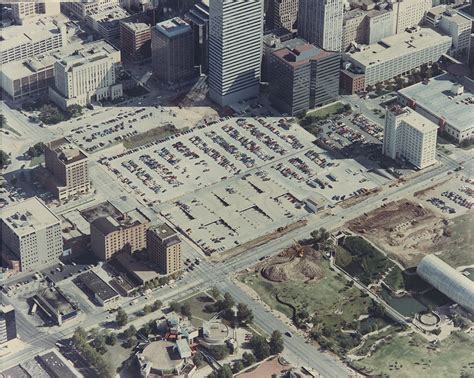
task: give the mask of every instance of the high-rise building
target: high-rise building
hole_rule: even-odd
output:
[[[11,4],[12,14],[14,19],[17,24],[22,24],[42,15],[47,16],[54,16],[60,14],[60,1],[21,1],[19,2],[13,2],[8,4]]]
[[[84,106],[92,102],[107,99],[114,99],[122,96],[122,84],[116,84],[116,66],[121,60],[120,51],[105,41],[100,41],[88,43],[83,45],[82,49],[62,54],[58,54],[58,60],[55,64],[55,87],[50,89],[50,98],[58,105],[64,109],[73,104]]]
[[[130,17],[130,14],[124,9],[118,5],[115,5],[111,7],[86,16],[85,22],[90,28],[102,38],[115,45],[119,45],[120,41],[120,22]]]
[[[209,97],[221,106],[225,106],[258,95],[260,76],[262,49],[263,27],[263,0],[236,1],[232,0],[210,0],[209,69]]]
[[[98,217],[90,223],[91,239],[91,248],[93,253],[100,259],[105,261],[110,259],[116,254],[121,252],[132,253],[146,248],[147,231],[150,220],[141,212],[137,209],[124,213],[119,212],[114,214]]]
[[[181,253],[181,242],[176,233],[167,224],[161,224],[148,230],[147,247],[150,260],[158,265],[161,272],[166,275],[175,273],[183,269]]]
[[[341,51],[343,28],[343,18],[344,4],[343,0],[299,0],[298,23],[298,35],[302,38],[326,50],[335,51]]]
[[[429,9],[433,6],[432,0],[396,0],[392,5],[393,15],[394,19],[393,26],[394,27],[393,34],[397,34],[406,31],[406,29],[419,25],[424,18]]]
[[[152,30],[151,44],[152,54],[152,62],[153,72],[158,79],[167,83],[174,83],[188,79],[194,74],[194,55],[193,50],[194,46],[193,33],[191,26],[180,18],[178,17],[158,23]]]
[[[298,6],[299,0],[271,0],[269,4],[268,14],[266,15],[267,23],[271,29],[285,28],[290,31],[295,30],[296,26],[298,11]]]
[[[344,13],[343,22],[342,47],[341,45],[342,51],[346,51],[352,43],[363,44],[364,42],[364,21],[366,18],[366,13],[364,10],[357,8],[353,9]]]
[[[75,195],[88,192],[91,187],[88,171],[88,157],[77,147],[64,138],[62,138],[45,144],[45,166],[49,174],[43,178],[43,182],[48,186],[58,200],[63,200]]]
[[[151,27],[147,23],[141,22],[135,22],[123,21],[120,23],[121,55],[123,60],[134,62],[139,62],[147,59],[151,57]]]
[[[28,58],[40,55],[40,54],[57,50],[67,45],[67,32],[66,25],[48,20],[40,20],[33,23],[29,23],[24,25],[16,25],[4,28],[0,30],[0,65],[12,62],[22,61]]]
[[[194,40],[194,65],[200,67],[202,73],[208,73],[209,57],[209,0],[201,0],[201,2],[196,3],[189,11],[186,17],[189,20],[193,30]]]
[[[442,14],[438,24],[438,28],[448,35],[452,37],[452,44],[450,52],[451,56],[464,62],[468,62],[469,48],[470,50],[471,27],[472,21],[458,13],[454,10],[448,10]]]
[[[1,229],[3,246],[20,260],[21,271],[32,271],[45,266],[52,265],[58,262],[58,258],[62,255],[63,249],[63,241],[61,231],[61,220],[35,196],[24,201],[13,204],[3,209],[0,216],[1,222]]]
[[[429,120],[420,115],[408,107],[401,107],[397,105],[386,109],[383,145],[383,154],[393,159],[400,159],[408,161],[416,167],[422,169],[436,163],[436,148],[437,132],[438,126]]]
[[[4,306],[0,305],[0,344],[2,344],[17,337],[16,323],[15,310],[13,306],[9,305]]]
[[[275,107],[281,111],[293,115],[304,115],[308,110],[332,101],[338,96],[339,90],[340,54],[335,52],[329,52],[310,44],[305,44],[291,48],[285,48],[274,51],[271,57],[270,82],[270,100]]]

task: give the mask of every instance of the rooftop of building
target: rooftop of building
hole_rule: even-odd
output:
[[[448,124],[461,131],[474,127],[474,80],[464,77],[455,77],[449,74],[443,74],[436,77],[432,78],[426,83],[419,83],[403,89],[399,91],[400,94],[414,101],[420,106],[440,118],[444,118]],[[464,93],[456,96],[451,92],[455,84],[464,85]],[[472,102],[469,105],[469,98]]]
[[[364,16],[368,13],[367,12],[359,8],[356,8],[349,11],[345,12],[344,13],[344,21],[347,21],[352,19],[366,17]]]
[[[157,225],[152,228],[152,232],[153,232],[162,240],[166,239],[175,235],[176,235],[176,233],[170,226],[165,223],[164,223]]]
[[[154,341],[147,345],[139,356],[139,358],[143,358],[146,362],[151,363],[154,369],[164,370],[167,371],[172,370],[182,365],[183,361],[180,357],[174,342],[165,340],[157,340],[159,341]]]
[[[39,362],[52,376],[64,378],[76,378],[81,376],[80,373],[59,354],[54,350],[52,350],[36,357]]]
[[[434,17],[439,16],[445,12],[447,8],[448,7],[444,4],[442,4],[431,8],[427,13],[427,17]]]
[[[123,252],[116,255],[116,257],[121,266],[133,275],[138,280],[140,284],[143,284],[149,282],[154,279],[160,277],[159,273],[154,270],[148,266],[143,262],[137,259],[133,256],[128,253]]]
[[[468,17],[466,17],[452,9],[447,9],[442,15],[450,20],[450,21],[455,23],[460,26],[464,25],[468,27],[470,27],[470,26],[472,22]]]
[[[156,29],[162,33],[169,38],[170,38],[189,32],[191,29],[190,25],[185,21],[179,17],[174,17],[174,18],[160,22],[156,24]]]
[[[406,31],[383,39],[379,42],[368,46],[364,46],[362,51],[358,51],[346,54],[363,66],[367,67],[376,64],[392,60],[404,55],[411,53],[419,49],[421,50],[438,44],[441,42],[451,42],[451,37],[440,34],[429,28],[418,28],[410,31]]]
[[[423,133],[434,131],[438,130],[438,125],[429,120],[410,108],[408,107],[403,107],[396,105],[389,109],[389,111],[403,118],[404,122],[408,124],[413,128]]]
[[[0,216],[4,223],[19,236],[23,236],[55,224],[60,224],[60,219],[41,201],[37,197],[33,197],[20,202],[15,203],[7,207],[3,208]]]
[[[54,141],[48,143],[47,145],[51,150],[55,151],[57,155],[59,160],[60,160],[66,165],[74,163],[78,161],[87,159],[87,156],[76,146],[70,142],[65,138],[61,138]]]
[[[87,17],[89,17],[96,22],[107,22],[105,23],[114,22],[118,22],[121,20],[130,16],[130,13],[123,8],[117,4],[112,6],[107,8],[97,13],[91,14]]]
[[[194,5],[189,11],[186,16],[188,18],[194,23],[201,25],[205,25],[204,24],[209,21],[209,0],[201,0],[201,1],[195,4]]]
[[[144,22],[136,22],[129,20],[122,20],[121,23],[123,26],[131,30],[136,32],[149,31],[150,29],[150,25]]]
[[[118,297],[119,295],[114,289],[103,280],[95,273],[91,271],[88,271],[78,276],[78,279],[90,290],[102,300],[105,302],[111,299]]]
[[[336,53],[327,51],[316,46],[309,44],[302,44],[304,45],[299,45],[292,48],[287,47],[274,51],[273,54],[276,57],[290,65],[296,68],[305,64],[312,60],[318,60],[326,58],[335,55]]]
[[[36,295],[41,299],[46,302],[54,309],[63,315],[69,314],[75,310],[74,308],[67,298],[60,292],[56,289],[52,287],[46,288],[39,291]]]
[[[53,54],[58,60],[58,63],[62,65],[67,70],[73,67],[77,67],[89,62],[93,62],[101,59],[108,58],[113,54],[119,52],[116,48],[104,40],[100,40],[98,41],[90,42],[83,45],[79,48],[74,50],[66,49],[60,52]]]
[[[46,54],[44,55],[38,55],[34,57],[29,58],[22,62],[12,62],[2,65],[3,75],[8,78],[12,80],[19,79],[25,77],[52,67],[56,60],[53,56]]]
[[[14,307],[11,305],[0,305],[0,313],[4,313],[3,314],[13,311],[14,311]]]
[[[61,34],[57,23],[53,18],[44,17],[39,19],[34,22],[23,25],[14,25],[0,29],[0,48],[3,50],[26,44],[44,40],[52,36]]]

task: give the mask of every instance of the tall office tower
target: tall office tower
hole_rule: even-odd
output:
[[[273,29],[284,28],[291,31],[296,28],[296,24],[298,12],[298,4],[299,0],[271,0],[269,6],[269,10],[267,16],[267,24]]]
[[[81,150],[63,138],[45,144],[45,165],[50,175],[44,179],[45,184],[49,186],[56,198],[62,200],[81,193],[85,193],[89,191],[91,187],[88,172],[88,158]]]
[[[15,310],[13,306],[9,305],[4,306],[0,305],[0,344],[2,344],[17,337],[16,325]]]
[[[35,196],[24,201],[16,203],[2,209],[0,221],[3,246],[7,249],[8,254],[16,256],[19,260],[22,271],[32,271],[44,266],[56,264],[63,251],[63,241],[61,231],[61,220]]]
[[[343,30],[343,18],[344,4],[343,0],[300,0],[299,4],[298,19],[298,35],[308,41],[326,50],[335,51],[341,51]]]
[[[209,71],[209,97],[221,106],[226,106],[232,103],[258,95],[259,91],[260,71],[262,51],[263,27],[263,0],[255,0],[237,1],[233,0],[210,0]]]
[[[150,260],[158,264],[160,269],[163,274],[172,274],[178,271],[182,270],[181,246],[181,242],[176,233],[167,224],[162,224],[148,230],[147,247]]]
[[[452,45],[450,51],[451,56],[463,62],[467,62],[470,48],[471,30],[472,21],[467,18],[462,16],[462,14],[452,10],[448,10],[442,14],[438,26],[442,31],[452,37]]]
[[[438,126],[434,123],[407,107],[402,107],[397,105],[386,109],[383,145],[383,154],[393,159],[400,159],[407,160],[417,168],[422,169],[436,163],[436,148],[437,132]]]
[[[151,58],[151,27],[147,23],[141,22],[121,21],[120,25],[121,53],[122,59],[133,62],[139,62]]]
[[[201,2],[195,4],[189,11],[186,17],[190,22],[193,30],[194,40],[194,62],[195,66],[200,66],[202,73],[208,73],[209,51],[209,0],[201,0]]]
[[[152,55],[152,64],[153,72],[159,80],[168,83],[174,83],[188,79],[194,74],[193,31],[189,24],[180,18],[176,17],[159,23],[152,29],[151,45]]]
[[[60,1],[29,1],[25,1],[15,2],[11,3],[11,7],[14,20],[18,24],[22,24],[27,21],[41,15],[52,16],[60,14]]]
[[[403,33],[407,28],[411,28],[420,24],[428,10],[432,7],[432,0],[397,0],[392,4],[393,14],[395,21],[393,24],[394,30],[393,34]]]

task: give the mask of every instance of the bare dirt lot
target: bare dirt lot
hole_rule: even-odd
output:
[[[275,282],[285,282],[290,279],[299,281],[318,280],[324,276],[321,266],[321,253],[308,246],[301,246],[297,244],[285,250],[273,258],[269,260],[264,264],[261,272],[264,277],[269,280]]]
[[[415,266],[423,256],[434,251],[434,247],[438,244],[445,243],[450,234],[448,220],[441,217],[422,205],[406,200],[386,204],[385,206],[350,221],[345,225],[353,232],[364,235],[387,252],[391,254],[406,267]]]

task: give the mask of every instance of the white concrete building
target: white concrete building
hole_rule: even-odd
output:
[[[394,17],[395,18],[393,26],[394,26],[394,34],[402,33],[408,28],[410,28],[419,25],[424,18],[429,9],[433,6],[432,0],[398,0],[393,3],[392,6]]]
[[[119,5],[120,1],[118,0],[78,0],[74,1],[61,1],[61,11],[66,14],[72,16],[76,17],[83,20],[89,15],[98,13],[103,11],[115,5]]]
[[[342,44],[343,26],[344,0],[300,0],[299,4],[298,19],[298,36],[326,50],[335,51],[341,51]]]
[[[263,29],[263,1],[259,0],[238,1],[230,0],[210,0],[209,12],[210,16],[209,29],[209,97],[221,106],[225,106],[238,101],[258,95],[261,65]]]
[[[22,24],[33,20],[41,16],[54,16],[60,14],[60,1],[20,1],[11,3],[12,14],[14,19],[17,24]]]
[[[271,0],[269,7],[269,17],[271,18],[271,22],[272,28],[278,29],[279,28],[284,28],[290,31],[294,30],[296,26],[297,17],[298,13],[298,8],[299,0]]]
[[[351,65],[354,72],[358,73],[365,74],[365,86],[373,85],[406,73],[424,64],[438,61],[442,54],[447,53],[451,46],[452,41],[451,37],[440,34],[429,28],[418,28],[413,30],[385,38],[378,43],[362,47],[362,51],[344,54],[343,60]]]
[[[122,85],[116,83],[116,66],[120,61],[120,51],[109,44],[105,41],[101,40],[96,42],[85,44],[81,50],[58,56],[58,60],[55,64],[55,88],[50,88],[50,98],[59,106],[64,109],[71,105],[76,104],[84,106],[92,102],[107,99],[114,99],[122,96]]]
[[[448,10],[442,14],[438,26],[438,28],[448,35],[452,37],[452,44],[450,52],[450,55],[462,61],[466,62],[468,58],[470,45],[471,25],[472,24],[470,20],[453,10]]]
[[[395,106],[386,110],[384,134],[383,147],[383,154],[393,159],[401,159],[406,160],[415,166],[420,169],[430,166],[436,162],[436,151],[437,125],[407,107]]]
[[[37,197],[33,197],[24,201],[10,205],[2,210],[0,218],[3,247],[5,248],[19,259],[21,267],[21,271],[32,271],[44,266],[52,265],[58,262],[58,258],[62,255],[63,249],[63,241],[61,231],[61,220],[50,210]]]
[[[66,26],[62,23],[45,19],[23,25],[17,25],[4,28],[0,30],[0,65],[11,62],[22,61],[28,58],[36,56],[46,52],[57,50],[67,45],[67,31]]]

